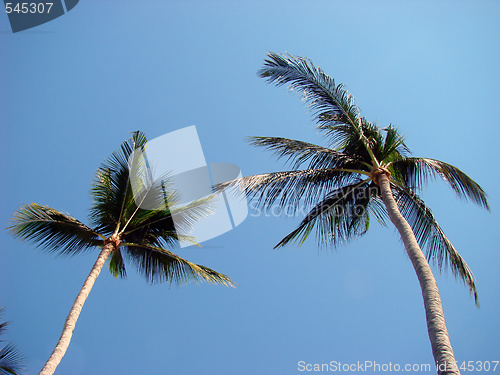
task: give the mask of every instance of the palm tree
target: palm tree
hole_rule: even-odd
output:
[[[8,344],[0,349],[0,375],[21,375],[23,372],[23,367],[24,359],[20,352],[13,344]],[[4,333],[8,324],[7,322],[2,322],[4,323],[0,323],[0,336]],[[3,307],[0,307],[0,315],[3,311]]]
[[[93,199],[89,217],[92,226],[88,226],[74,218],[53,208],[33,203],[20,207],[13,219],[13,224],[10,228],[12,234],[24,240],[28,240],[49,251],[67,255],[73,255],[97,248],[101,249],[96,261],[76,298],[66,319],[62,333],[56,346],[50,357],[41,371],[40,375],[53,374],[67,349],[79,315],[95,281],[109,257],[109,272],[114,276],[124,278],[126,274],[125,259],[133,264],[142,275],[151,283],[166,281],[172,284],[181,284],[191,280],[222,284],[228,286],[234,285],[230,278],[207,267],[189,262],[170,251],[180,239],[189,240],[176,232],[172,216],[176,214],[176,225],[188,227],[194,222],[210,213],[206,200],[199,200],[184,208],[175,210],[171,204],[175,197],[175,193],[166,193],[165,183],[146,186],[141,200],[148,200],[148,205],[156,201],[159,209],[144,210],[139,208],[134,196],[132,183],[145,182],[140,178],[130,178],[144,172],[145,168],[139,162],[129,163],[134,152],[142,150],[147,141],[143,133],[135,132],[131,140],[125,141],[119,150],[114,152],[98,169],[91,191]]]
[[[417,193],[427,180],[440,176],[461,197],[468,199],[489,210],[485,193],[478,184],[456,167],[438,160],[411,156],[403,138],[393,126],[381,128],[365,119],[344,86],[335,84],[334,80],[313,64],[309,59],[274,53],[270,53],[258,75],[277,86],[288,84],[290,90],[298,91],[312,110],[317,126],[329,143],[328,148],[296,140],[274,137],[250,137],[252,145],[266,148],[293,165],[291,170],[246,177],[219,185],[218,191],[236,185],[250,197],[256,198],[260,206],[270,208],[274,203],[286,208],[292,213],[297,213],[301,204],[308,207],[309,211],[298,227],[280,241],[275,248],[294,242],[302,244],[312,231],[316,231],[318,243],[322,245],[338,246],[367,233],[371,216],[384,224],[388,217],[400,234],[421,286],[432,350],[440,374],[458,374],[446,327],[439,292],[428,262],[433,261],[440,269],[448,265],[455,276],[467,284],[477,303],[477,290],[472,272],[442,230],[431,211]],[[427,251],[425,257],[421,247]]]

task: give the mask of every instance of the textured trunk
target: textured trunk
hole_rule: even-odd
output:
[[[397,229],[402,239],[407,252],[418,278],[422,292],[425,308],[428,332],[437,369],[439,375],[450,374],[460,374],[456,364],[447,329],[445,323],[444,315],[441,300],[435,279],[424,255],[418,244],[414,234],[409,224],[401,214],[392,193],[388,176],[384,174],[380,174],[376,180],[381,190],[383,200],[388,212],[390,219]]]
[[[114,249],[114,244],[111,242],[106,242],[92,269],[84,283],[70,310],[65,322],[62,333],[56,346],[51,355],[44,366],[39,375],[51,375],[55,372],[56,368],[62,359],[68,347],[78,318],[82,309],[83,305],[87,298],[92,288],[95,281],[100,273],[107,258]]]

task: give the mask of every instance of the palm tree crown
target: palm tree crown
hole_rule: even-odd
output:
[[[432,260],[440,269],[448,265],[456,277],[467,284],[478,304],[477,291],[472,272],[442,230],[431,211],[417,193],[429,178],[442,177],[459,196],[472,201],[489,210],[485,193],[479,185],[459,169],[447,163],[429,158],[412,157],[404,139],[392,125],[382,129],[363,117],[353,98],[342,84],[336,85],[334,80],[313,64],[309,59],[274,53],[270,53],[258,75],[277,86],[288,85],[289,90],[299,92],[311,109],[318,128],[328,141],[328,146],[324,147],[296,140],[276,137],[250,137],[251,145],[267,148],[293,165],[290,171],[261,174],[227,182],[218,186],[219,191],[231,186],[238,186],[261,205],[267,207],[277,204],[296,214],[302,204],[310,210],[298,227],[281,240],[275,247],[280,247],[296,241],[302,244],[314,229],[319,245],[337,246],[365,234],[373,217],[383,224],[389,219],[398,229],[421,286],[426,314],[428,331],[435,360],[440,367],[439,374],[459,374],[445,324],[439,292],[428,263]],[[426,252],[426,258],[422,253],[421,246]]]
[[[176,230],[172,217],[174,209],[172,202],[175,198],[175,193],[170,191],[166,197],[161,186],[153,184],[148,187],[147,195],[158,200],[158,204],[163,203],[167,209],[145,210],[138,207],[131,185],[130,173],[139,173],[130,166],[129,160],[134,151],[144,147],[148,140],[142,132],[134,132],[133,138],[124,142],[119,150],[114,152],[98,169],[91,190],[93,201],[90,210],[89,219],[91,226],[86,225],[69,215],[52,208],[34,203],[21,207],[15,215],[10,230],[16,236],[32,242],[48,251],[68,255],[73,255],[101,247],[113,240],[116,245],[111,253],[109,263],[109,272],[116,277],[126,277],[125,260],[128,260],[151,283],[166,281],[173,284],[180,284],[190,280],[233,285],[229,278],[206,267],[189,262],[168,250],[174,248],[181,236]],[[188,226],[197,220],[212,213],[206,201],[198,201],[187,207],[183,207],[181,215],[176,216],[177,225],[181,224]]]
[[[168,190],[168,183],[163,180],[161,184],[152,180],[152,173],[147,164],[133,152],[146,148],[147,139],[142,132],[134,132],[132,139],[124,142],[119,150],[113,153],[98,169],[91,191],[93,199],[89,217],[92,226],[87,226],[78,220],[53,208],[33,203],[21,207],[14,216],[10,230],[14,236],[30,241],[50,252],[72,255],[98,248],[102,249],[89,275],[83,285],[67,317],[60,339],[40,375],[51,375],[59,364],[69,345],[75,325],[84,303],[107,259],[110,273],[114,276],[124,278],[126,274],[126,261],[130,262],[151,283],[166,281],[172,284],[181,284],[191,280],[222,284],[228,286],[234,286],[230,278],[207,267],[195,264],[182,258],[171,251],[179,240],[190,241],[189,237],[178,232],[178,228],[187,231],[191,224],[211,213],[209,205],[210,197],[197,200],[183,207],[175,207],[175,201],[178,193]],[[142,209],[142,203],[146,200],[148,209]]]
[[[299,92],[311,109],[318,128],[324,135],[329,144],[325,147],[296,140],[276,137],[249,137],[252,145],[267,148],[292,164],[292,170],[251,176],[220,185],[220,189],[237,184],[264,206],[270,206],[276,203],[298,210],[300,204],[313,206],[297,228],[280,241],[275,247],[280,247],[294,241],[302,243],[315,228],[319,246],[327,244],[337,246],[366,233],[372,216],[384,225],[388,217],[377,181],[377,174],[384,173],[390,174],[390,186],[402,214],[411,226],[419,243],[426,251],[427,259],[436,263],[439,268],[449,265],[454,274],[467,284],[477,303],[477,292],[472,272],[441,229],[430,209],[417,194],[427,180],[440,177],[449,184],[458,196],[472,201],[489,210],[487,199],[483,189],[461,170],[447,163],[430,158],[412,157],[404,139],[392,125],[381,128],[365,119],[343,84],[336,85],[334,79],[325,74],[319,67],[315,67],[309,59],[274,53],[270,53],[258,75],[279,86],[287,84],[290,90]]]

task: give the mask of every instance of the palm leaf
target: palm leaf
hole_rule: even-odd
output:
[[[13,375],[19,375],[23,373],[24,358],[15,346],[11,344],[9,344],[4,347],[0,349],[0,375],[6,374]],[[8,323],[6,322],[2,322],[0,325],[0,335],[4,334]],[[3,313],[3,307],[0,307],[0,315],[4,314]]]
[[[275,202],[282,206],[290,210],[290,214],[296,212],[301,204],[308,206],[315,203],[330,191],[341,186],[348,184],[359,179],[359,174],[340,169],[309,169],[307,170],[299,170],[269,173],[245,177],[220,184],[215,187],[216,191],[221,191],[230,187],[237,187],[251,198],[256,198],[258,204],[264,207],[271,207]]]
[[[5,333],[8,323],[7,322],[4,322],[0,323],[0,336]],[[2,307],[1,309],[0,307],[0,313],[1,311]],[[2,340],[0,340],[0,341],[4,341]]]
[[[8,228],[15,237],[30,241],[50,252],[57,252],[60,254],[70,254],[72,255],[97,246],[102,246],[104,237],[76,219],[68,215],[47,206],[32,203],[28,205],[20,207],[12,220],[12,225]]]
[[[180,206],[175,200],[166,200],[166,209],[162,210],[146,210],[138,209],[134,216],[123,232],[124,241],[140,244],[144,244],[162,247],[173,248],[179,240],[196,243],[186,235],[198,221],[214,213],[212,205],[214,196],[210,195]]]
[[[405,186],[414,189],[420,189],[429,178],[441,177],[444,181],[448,183],[456,194],[460,197],[471,201],[488,210],[490,210],[486,195],[484,191],[478,184],[462,171],[456,167],[447,163],[438,160],[427,158],[407,157],[393,162],[391,165],[395,173],[395,178]]]
[[[90,209],[89,217],[93,224],[104,234],[109,235],[115,232],[120,225],[124,225],[136,208],[132,189],[129,182],[130,174],[130,168],[134,168],[134,173],[140,173],[139,168],[144,167],[136,163],[129,165],[130,158],[134,151],[145,147],[147,140],[143,132],[133,132],[133,137],[122,143],[120,149],[114,152],[102,163],[97,172],[91,188],[91,195],[93,198],[93,203]]]
[[[24,358],[16,347],[11,344],[9,344],[1,349],[0,350],[0,375],[22,375],[23,371]]]
[[[368,229],[370,218],[370,213],[374,213],[378,220],[384,220],[384,207],[378,202],[374,200],[378,193],[378,187],[368,180],[358,180],[355,183],[342,187],[331,192],[312,209],[302,221],[297,228],[280,241],[275,247],[275,249],[296,241],[301,245],[308,237],[315,227],[316,228],[317,242],[320,247],[330,244],[334,247],[343,244],[356,237],[364,235]]]
[[[394,160],[404,157],[408,156],[410,152],[409,148],[406,146],[404,137],[398,133],[397,129],[391,125],[390,126],[381,130],[386,132],[383,146],[379,155],[377,155],[380,159],[382,161],[386,164]]]
[[[198,220],[211,214],[212,210],[210,206],[211,196],[205,197],[185,205],[179,205],[178,200],[179,193],[173,191],[168,172],[153,180],[153,173],[143,152],[146,145],[146,137],[141,133],[135,132],[133,138],[123,143],[120,149],[112,154],[100,167],[92,191],[95,201],[91,209],[91,214],[94,222],[103,233],[110,234],[116,232],[124,236],[125,241],[162,247],[174,247],[177,240],[176,230],[181,230],[181,234],[187,233]],[[113,268],[112,273],[116,274],[117,270]]]
[[[111,255],[109,259],[109,266],[108,264],[109,272],[116,278],[126,278],[127,275],[123,258],[120,250],[118,249],[111,253]]]
[[[306,58],[279,54],[270,52],[258,74],[261,78],[266,78],[268,82],[274,83],[278,86],[288,84],[291,91],[295,90],[302,94],[304,101],[309,104],[314,113],[315,120],[319,122],[328,124],[337,123],[349,124],[352,130],[358,126],[359,116],[359,110],[355,104],[353,98],[347,91],[343,85],[336,85],[334,79],[325,74],[322,69],[313,65],[312,61]]]
[[[278,137],[248,137],[249,142],[252,146],[263,147],[274,152],[279,158],[286,158],[286,162],[293,162],[293,170],[308,162],[307,169],[347,168],[354,169],[362,169],[365,167],[351,156],[334,150],[313,144],[296,140]]]
[[[380,161],[383,150],[384,139],[382,131],[376,125],[371,123],[364,118],[360,118],[358,126],[353,126],[349,124],[336,123],[336,124],[319,124],[317,129],[321,130],[330,141],[330,146],[336,150],[363,162],[371,167],[373,160],[370,150]]]
[[[469,287],[470,293],[474,295],[475,303],[479,305],[476,286],[472,272],[466,263],[446,236],[436,220],[432,212],[422,199],[410,189],[393,184],[391,185],[400,211],[410,225],[421,248],[426,251],[427,260],[434,263],[441,270],[449,265],[455,277],[460,279]]]
[[[172,284],[182,284],[191,281],[197,282],[202,281],[229,286],[234,286],[234,284],[228,276],[219,273],[207,267],[190,262],[165,249],[149,245],[129,243],[124,243],[122,246],[129,259],[136,265],[139,272],[151,283],[162,282],[166,281]]]

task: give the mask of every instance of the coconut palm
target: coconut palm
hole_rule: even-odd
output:
[[[293,242],[303,243],[314,229],[320,246],[338,246],[365,234],[373,217],[384,224],[388,217],[400,234],[421,286],[432,350],[436,363],[441,366],[439,373],[460,373],[454,364],[454,356],[447,332],[438,289],[428,261],[435,263],[440,269],[448,265],[456,277],[466,283],[478,304],[477,291],[472,272],[441,229],[432,212],[417,193],[427,180],[440,176],[460,196],[489,209],[485,193],[478,184],[456,167],[438,160],[412,156],[403,139],[394,126],[381,128],[365,119],[351,96],[342,84],[338,85],[309,59],[274,53],[270,53],[258,75],[277,86],[288,85],[290,90],[299,92],[311,109],[318,128],[324,135],[329,144],[325,147],[290,139],[274,137],[250,137],[251,145],[267,148],[291,164],[291,170],[250,176],[219,185],[218,190],[237,185],[264,208],[277,204],[294,214],[305,206],[310,210],[298,227],[281,240],[275,247],[281,247]],[[425,249],[426,257],[421,249]]]
[[[8,344],[0,349],[0,375],[21,375],[23,371],[24,358],[16,347],[12,344]],[[6,322],[2,322],[0,325],[0,335],[4,334],[8,323]],[[0,307],[0,315],[3,311],[3,307]]]
[[[180,284],[190,281],[204,281],[229,286],[233,285],[230,278],[211,269],[188,261],[169,251],[181,240],[189,240],[188,236],[183,236],[175,229],[180,227],[189,228],[194,222],[210,213],[206,200],[199,200],[181,209],[174,209],[172,203],[176,198],[176,194],[165,189],[165,184],[145,184],[144,176],[148,171],[144,164],[139,162],[135,152],[143,150],[147,141],[143,133],[135,132],[131,140],[125,141],[119,150],[114,152],[98,169],[91,190],[93,201],[89,215],[90,227],[78,220],[53,208],[33,203],[21,207],[14,216],[10,230],[15,236],[32,242],[50,252],[68,255],[72,255],[96,249],[101,249],[97,259],[74,302],[66,319],[62,333],[54,350],[40,373],[44,375],[53,374],[67,349],[79,315],[95,281],[108,258],[109,270],[113,276],[122,278],[126,276],[126,261],[131,263],[151,283],[167,281],[171,284]],[[141,200],[136,202],[138,195],[134,195],[132,183],[142,184],[143,194],[139,196]],[[158,203],[158,209],[140,209],[142,201],[148,201],[149,208],[156,208],[151,206],[152,202]],[[172,215],[176,215],[175,227]],[[131,178],[137,174],[143,177]]]

